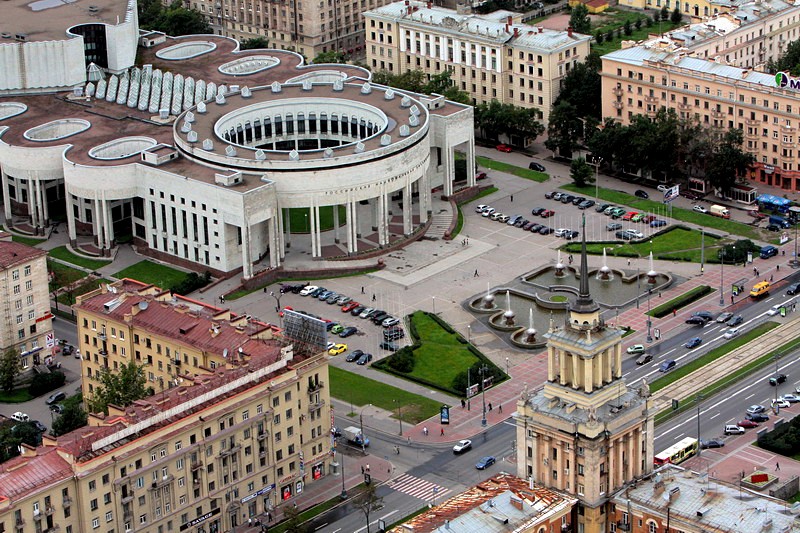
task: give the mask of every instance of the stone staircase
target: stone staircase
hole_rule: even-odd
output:
[[[424,236],[431,239],[442,239],[448,230],[452,222],[453,216],[449,209],[440,209],[431,215],[431,224]]]

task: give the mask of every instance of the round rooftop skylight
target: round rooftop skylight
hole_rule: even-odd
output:
[[[218,67],[219,72],[229,75],[238,76],[250,75],[271,68],[280,64],[280,60],[274,57],[262,55],[250,56],[237,59],[224,64]]]
[[[165,48],[156,52],[156,56],[161,59],[168,60],[185,60],[209,53],[216,49],[216,43],[205,41],[188,41]]]
[[[8,102],[6,103],[0,103],[0,120],[1,120],[13,117],[23,113],[27,110],[27,105],[17,102]]]
[[[95,159],[104,160],[112,160],[123,159],[137,154],[158,144],[156,140],[148,137],[138,137],[132,136],[118,139],[94,147],[89,150],[89,156]]]
[[[53,121],[31,128],[24,132],[24,137],[29,140],[43,142],[58,140],[63,139],[82,132],[90,128],[92,123],[82,119],[63,119]]]

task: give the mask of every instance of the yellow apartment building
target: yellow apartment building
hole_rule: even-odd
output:
[[[422,2],[407,0],[394,3],[365,12],[367,65],[374,71],[383,70],[396,74],[419,69],[429,76],[449,70],[456,87],[470,94],[474,104],[496,101],[539,110],[541,119],[546,123],[565,76],[578,63],[584,61],[589,52],[591,37],[570,31],[557,31],[518,23],[511,12],[499,11],[486,15],[468,14]]]

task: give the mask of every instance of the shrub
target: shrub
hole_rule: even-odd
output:
[[[604,35],[602,32],[598,31],[597,33],[596,31],[595,37],[597,44],[602,44],[604,40]]]
[[[759,437],[758,442],[759,446],[775,453],[788,456],[793,456],[800,452],[800,417],[796,417],[787,423],[781,424],[771,431]]]
[[[698,300],[713,291],[711,287],[706,285],[702,285],[694,288],[653,309],[649,314],[656,318],[662,318],[670,314],[675,310],[686,306],[693,302]]]
[[[482,360],[473,364],[468,371],[461,372],[453,379],[452,388],[459,392],[460,395],[464,395],[469,384],[473,384],[480,383],[480,369],[485,366],[484,378],[493,377],[493,384],[497,384],[503,380],[506,376],[499,368],[492,364],[485,364]]]
[[[32,396],[40,396],[60,387],[64,385],[65,381],[65,374],[59,371],[55,371],[44,374],[35,374],[29,386],[29,391]]]
[[[403,373],[409,373],[413,370],[415,362],[413,352],[413,347],[405,346],[391,355],[388,359],[387,363],[388,367]]]
[[[188,294],[207,285],[211,279],[211,275],[209,271],[206,271],[202,276],[194,272],[189,273],[182,282],[170,288],[172,292],[182,295]]]

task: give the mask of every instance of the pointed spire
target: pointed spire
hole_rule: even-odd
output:
[[[588,260],[587,256],[586,239],[585,213],[582,218],[582,231],[580,277],[579,294],[574,306],[572,306],[571,311],[581,313],[591,313],[599,310],[598,304],[592,299],[589,291]]]

